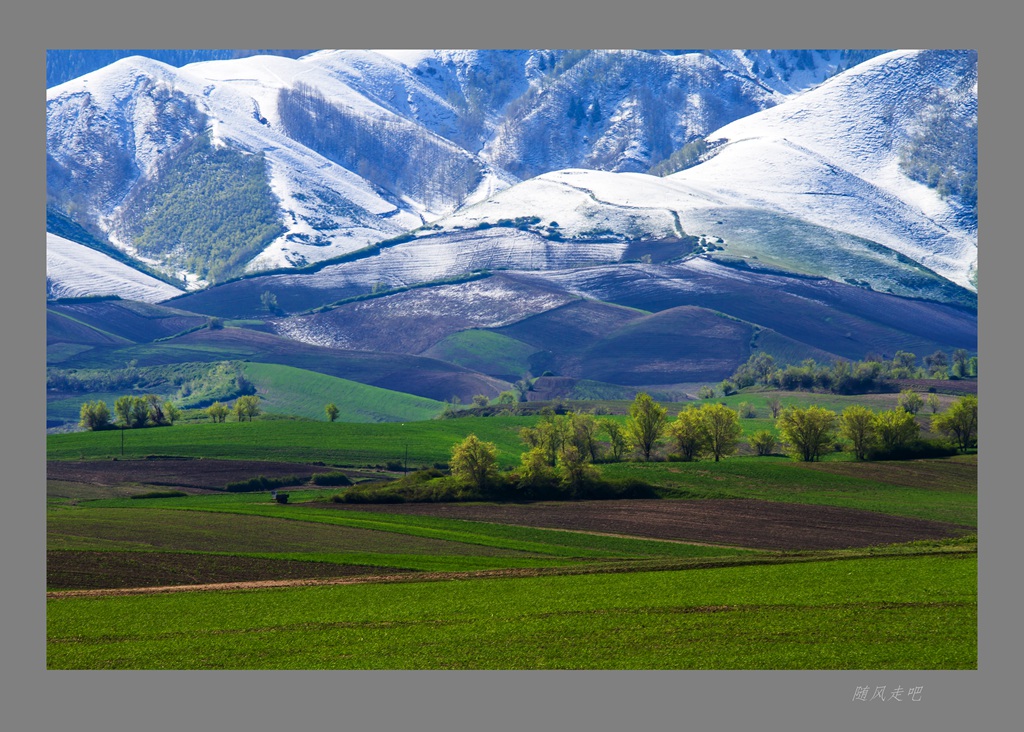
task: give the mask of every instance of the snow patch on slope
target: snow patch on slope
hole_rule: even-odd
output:
[[[117,295],[123,299],[154,303],[182,294],[181,290],[115,260],[105,254],[51,233],[47,233],[46,240],[47,262],[47,296],[53,298]]]

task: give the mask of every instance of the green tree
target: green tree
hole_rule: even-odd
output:
[[[450,464],[452,475],[461,482],[482,491],[492,484],[497,475],[497,449],[496,444],[479,440],[475,434],[470,434],[464,440],[453,447],[451,455]]]
[[[894,354],[892,364],[897,368],[912,370],[916,368],[917,359],[916,355],[910,352],[900,351],[899,350]]]
[[[969,369],[970,354],[966,349],[958,348],[952,352],[953,370],[953,374],[962,378],[970,376]]]
[[[735,452],[742,430],[738,413],[734,410],[722,404],[705,404],[699,409],[707,438],[706,445],[707,452],[718,462],[723,457]]]
[[[738,413],[741,418],[752,418],[756,417],[756,408],[749,402],[744,401],[739,403],[738,408]]]
[[[130,397],[130,417],[129,426],[133,428],[140,428],[145,427],[149,418],[149,402],[147,398],[140,396]]]
[[[759,382],[764,384],[768,383],[772,374],[776,370],[774,358],[770,355],[762,352],[751,357],[748,361],[752,371]]]
[[[237,398],[234,405],[234,411],[240,423],[246,416],[251,423],[254,416],[260,415],[259,396],[255,395],[246,395]]]
[[[144,397],[147,404],[147,421],[154,426],[161,426],[169,423],[164,413],[162,404],[159,397],[154,394],[149,394]]]
[[[163,407],[163,413],[168,425],[172,425],[181,418],[182,414],[180,409],[179,409],[169,400],[164,402]]]
[[[625,430],[622,424],[615,420],[607,418],[600,421],[601,427],[609,439],[610,450],[612,459],[617,462],[621,460],[626,448],[626,441]]]
[[[923,407],[924,401],[922,397],[911,389],[906,389],[901,391],[897,403],[898,407],[915,416],[919,410]]]
[[[947,373],[948,365],[948,358],[946,353],[941,350],[936,350],[933,354],[924,357],[923,361],[927,372],[932,376]]]
[[[562,448],[566,435],[566,429],[565,420],[553,414],[548,414],[533,427],[525,427],[520,430],[520,437],[531,449],[538,448],[543,452],[548,465],[552,467],[556,465],[559,452]]]
[[[913,415],[901,408],[894,409],[876,414],[874,420],[874,427],[883,448],[888,451],[894,450],[904,446],[918,437],[920,428]]]
[[[750,444],[756,451],[758,456],[765,456],[770,455],[774,452],[777,442],[775,435],[767,430],[761,430],[751,435]]]
[[[262,307],[266,312],[273,313],[278,313],[279,309],[277,295],[270,291],[264,291],[261,295],[260,299]]]
[[[937,394],[934,393],[930,393],[926,400],[926,403],[930,410],[932,414],[936,414],[939,411],[941,404],[940,400]]]
[[[954,440],[960,450],[965,451],[977,444],[978,424],[977,410],[978,400],[975,395],[966,395],[953,403],[946,412],[933,416],[931,422],[932,429],[948,436]]]
[[[477,394],[472,397],[472,402],[474,406],[481,407],[486,407],[489,403],[489,398],[485,395],[481,394]]]
[[[698,398],[703,400],[706,399],[710,399],[714,397],[714,388],[708,385],[704,385],[699,388],[698,394]]]
[[[106,429],[110,427],[110,412],[105,402],[101,400],[84,402],[81,406],[79,425],[85,429],[95,431]]]
[[[498,395],[497,402],[500,405],[506,405],[515,403],[517,401],[516,392],[509,390],[503,391]]]
[[[553,487],[557,479],[555,471],[548,463],[546,454],[542,448],[535,447],[522,453],[520,460],[520,467],[518,473],[519,480],[518,487],[527,495],[540,490]]]
[[[634,449],[642,454],[645,461],[649,461],[651,454],[658,439],[662,436],[667,420],[667,410],[656,402],[646,392],[639,392],[630,408],[630,415],[627,421],[626,428],[627,439]]]
[[[597,437],[600,427],[596,418],[592,414],[580,413],[569,413],[568,422],[565,434],[567,441],[578,449],[585,459],[591,462],[595,462],[599,459]]]
[[[588,456],[574,444],[570,443],[564,446],[560,453],[557,467],[561,478],[561,482],[568,490],[571,496],[578,497],[583,491],[587,483],[597,478],[597,470],[588,462]]]
[[[228,407],[219,401],[216,401],[206,409],[207,415],[215,422],[224,422],[230,411]]]
[[[129,395],[118,397],[114,404],[114,411],[122,427],[128,427],[132,426],[132,413],[133,397]]]
[[[328,403],[325,408],[325,412],[330,422],[336,421],[339,415],[339,410],[337,406],[333,403]]]
[[[778,427],[785,441],[789,444],[791,452],[797,459],[808,462],[818,460],[822,452],[834,444],[838,422],[838,415],[831,410],[815,406],[804,408],[789,407],[782,411],[778,420]]]
[[[668,424],[667,429],[676,446],[679,455],[685,461],[697,460],[706,449],[708,437],[701,409],[689,405],[678,413],[675,419]]]
[[[842,436],[851,442],[855,456],[859,460],[865,460],[870,449],[876,444],[877,438],[875,427],[875,414],[869,409],[861,405],[852,405],[844,410],[840,418],[840,431]]]
[[[766,403],[772,415],[772,419],[777,419],[782,409],[782,404],[780,398],[776,394],[767,399]]]

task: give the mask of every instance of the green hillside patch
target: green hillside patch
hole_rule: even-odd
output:
[[[542,668],[667,669],[968,669],[977,667],[977,569],[976,554],[852,560],[692,570],[423,582],[49,600],[47,604],[47,668],[67,668],[538,669]]]
[[[409,468],[449,461],[452,447],[471,433],[498,446],[500,464],[505,467],[517,466],[523,447],[518,430],[536,423],[537,417],[469,417],[457,419],[396,423],[307,422],[294,420],[238,422],[183,424],[153,429],[125,431],[124,459],[158,455],[246,460],[262,460],[309,463],[321,461],[331,465],[383,465],[390,461],[404,462],[407,452]],[[120,430],[100,432],[86,432],[47,436],[47,460],[105,459],[122,456]]]
[[[482,373],[514,381],[530,370],[529,357],[536,352],[536,348],[513,338],[495,332],[480,330],[467,330],[448,336],[420,355],[430,357],[456,364]]]
[[[259,363],[247,363],[244,368],[246,376],[252,381],[261,397],[261,407],[264,411],[322,420],[326,419],[325,406],[331,402],[339,409],[338,420],[344,422],[386,422],[427,420],[439,414],[445,406],[442,402],[370,386],[356,382],[288,366]]]
[[[791,216],[746,208],[723,208],[714,210],[715,222],[710,219],[694,223],[690,226],[706,226],[710,232],[725,239],[727,251],[717,254],[717,258],[749,257],[763,264],[791,272],[823,277],[898,295],[954,304],[967,308],[977,309],[977,295],[954,284],[906,256],[873,241],[816,225]]]
[[[136,204],[145,212],[132,228],[133,243],[142,254],[164,257],[167,263],[182,266],[204,278],[218,280],[239,273],[247,262],[283,231],[276,201],[267,181],[266,163],[262,152],[255,154],[228,146],[211,147],[208,135],[201,135],[181,154],[175,158],[155,181],[141,190]]]
[[[683,498],[744,498],[859,509],[888,514],[973,526],[977,526],[977,484],[959,458],[914,461],[862,462],[826,463],[803,463],[780,457],[732,457],[719,462],[705,461],[685,463],[621,463],[601,466],[605,476],[618,479],[634,478],[664,488],[670,497],[673,493]]]

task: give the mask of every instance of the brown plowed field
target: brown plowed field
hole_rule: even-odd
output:
[[[48,461],[46,479],[71,482],[97,484],[109,486],[132,482],[151,485],[206,489],[224,489],[227,483],[245,480],[260,476],[273,477],[297,476],[308,479],[315,473],[338,472],[331,466],[278,462],[195,459],[134,459],[126,460],[64,461]],[[347,475],[358,476],[360,471],[346,471]]]
[[[369,505],[329,504],[336,509],[421,515],[545,528],[564,529],[772,550],[808,550],[854,548],[956,536],[974,531],[971,527],[843,508],[750,500],[636,500],[573,502],[540,502],[529,504],[440,504],[420,503]]]
[[[172,586],[255,581],[269,581],[335,578],[413,572],[409,570],[391,567],[364,566],[232,556],[155,552],[47,551],[47,587],[55,590],[115,589],[145,586]]]

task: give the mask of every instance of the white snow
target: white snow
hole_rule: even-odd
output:
[[[181,290],[130,267],[100,252],[51,233],[46,234],[48,296],[53,298],[116,295],[124,299],[155,303],[180,294]]]

